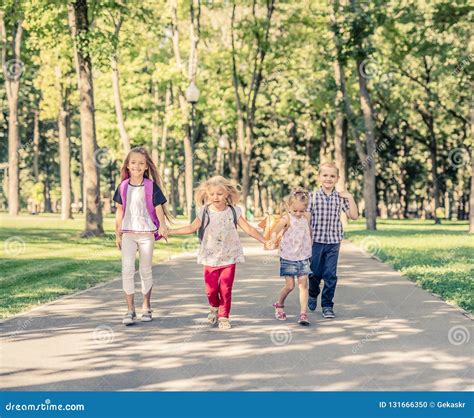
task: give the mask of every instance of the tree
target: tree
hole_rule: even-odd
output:
[[[95,125],[92,65],[89,47],[89,28],[87,0],[77,0],[68,6],[69,25],[74,42],[76,67],[78,75],[78,85],[80,101],[81,134],[84,177],[86,224],[81,236],[85,237],[103,234],[100,186],[100,179],[97,164],[97,147]]]
[[[18,1],[15,1],[7,10],[9,18],[9,29],[11,32],[11,37],[7,33],[4,10],[0,11],[0,35],[2,44],[1,59],[9,108],[8,121],[8,175],[9,181],[8,190],[8,199],[9,213],[14,216],[18,215],[20,209],[19,194],[19,155],[18,150],[20,145],[18,107],[19,99],[20,81],[23,69],[23,64],[20,59],[20,55],[23,29],[23,19]]]
[[[269,39],[271,22],[275,6],[275,0],[268,0],[266,3],[265,17],[262,19],[257,16],[257,1],[253,0],[251,9],[252,19],[248,29],[253,36],[252,43],[254,49],[251,53],[249,70],[251,74],[250,82],[246,80],[243,74],[239,74],[237,60],[236,36],[235,35],[236,15],[237,5],[233,2],[231,22],[232,50],[232,77],[235,95],[235,100],[237,112],[237,131],[242,173],[242,196],[243,204],[246,211],[247,205],[247,197],[250,192],[250,182],[252,150],[254,145],[254,133],[255,117],[257,106],[257,97],[262,83],[263,77],[264,62],[269,46]],[[247,41],[245,34],[243,42]]]

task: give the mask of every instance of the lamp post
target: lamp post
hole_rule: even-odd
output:
[[[187,102],[191,104],[191,120],[190,135],[191,155],[190,167],[191,171],[189,180],[191,190],[187,194],[189,214],[191,223],[196,216],[194,200],[192,195],[194,190],[194,163],[195,141],[195,106],[199,98],[200,93],[193,79],[190,84],[185,93],[186,98]]]

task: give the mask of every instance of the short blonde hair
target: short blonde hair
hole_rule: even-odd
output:
[[[224,189],[228,194],[227,199],[227,203],[232,206],[237,204],[240,199],[240,186],[235,182],[231,180],[225,178],[221,176],[214,176],[202,182],[195,190],[195,201],[197,206],[204,206],[207,202],[207,198],[208,192],[211,187],[220,187]]]
[[[320,165],[318,170],[318,174],[321,174],[322,168],[325,167],[332,168],[336,169],[337,174],[339,177],[339,169],[336,164],[337,163],[331,162],[325,162],[321,164]]]

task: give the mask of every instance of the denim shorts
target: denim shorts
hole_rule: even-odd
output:
[[[280,258],[280,276],[302,276],[309,275],[311,272],[310,263],[310,259],[303,260],[299,261],[295,261],[287,260]]]

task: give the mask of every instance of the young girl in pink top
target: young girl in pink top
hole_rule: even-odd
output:
[[[302,189],[296,189],[289,196],[284,203],[286,212],[278,222],[275,227],[272,233],[272,242],[275,242],[278,235],[283,233],[280,244],[280,276],[285,278],[285,285],[280,292],[278,302],[273,304],[276,319],[281,320],[286,320],[286,314],[283,309],[285,300],[289,294],[295,287],[295,277],[298,281],[300,305],[300,311],[298,323],[302,325],[310,325],[307,314],[308,292],[308,276],[311,272],[310,265],[310,261],[312,250],[312,244],[310,222],[310,215],[307,209],[309,202],[309,193]]]

